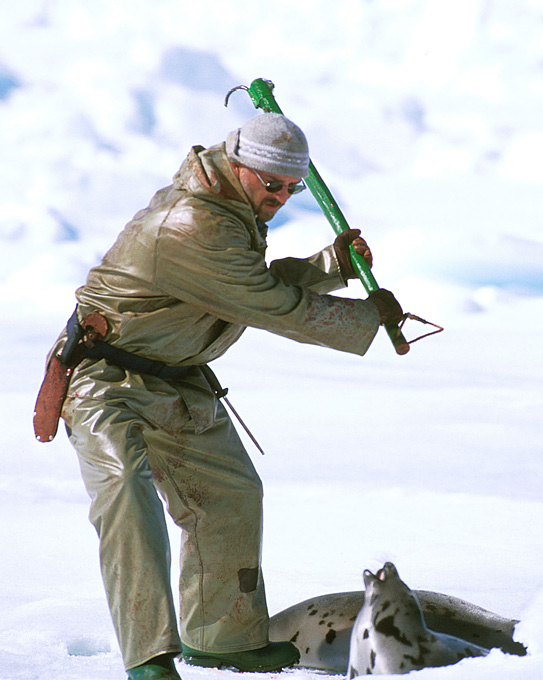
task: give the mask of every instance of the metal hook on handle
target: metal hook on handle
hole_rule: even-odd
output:
[[[256,108],[261,108],[265,111],[270,112],[274,111],[278,113],[281,112],[278,106],[272,107],[271,108],[270,103],[266,98],[266,90],[271,94],[275,87],[274,83],[272,81],[264,79],[259,79],[259,82],[267,89],[261,93],[252,92],[254,91],[250,88],[256,83],[254,83],[249,87],[242,85],[237,86],[231,89],[226,95],[224,104],[226,108],[229,102],[230,96],[235,92],[239,90],[243,90],[248,92]]]
[[[240,85],[230,89],[225,98],[224,105],[226,108],[228,105],[230,97],[235,91],[240,90],[249,91],[249,90],[248,86]]]
[[[398,332],[400,332],[405,324],[405,322],[409,319],[425,324],[429,325],[435,328],[436,330],[431,331],[409,341],[408,342],[409,346],[410,345],[417,341],[435,334],[442,332],[444,328],[432,322],[426,320],[416,315],[409,313],[404,313],[402,318],[398,326]]]

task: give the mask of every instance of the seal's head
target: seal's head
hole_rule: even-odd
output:
[[[401,580],[394,564],[387,562],[374,574],[366,569],[363,574],[366,591],[365,607],[371,610],[371,619],[378,632],[384,632],[392,625],[396,625],[399,619],[405,627],[407,619],[412,629],[424,626],[424,619],[419,602],[412,590]],[[396,607],[391,607],[391,602],[395,603]]]
[[[394,564],[390,562],[386,562],[381,569],[374,574],[368,570],[363,571],[363,577],[367,594],[380,594],[384,592],[411,592],[409,588],[400,578],[397,570]]]

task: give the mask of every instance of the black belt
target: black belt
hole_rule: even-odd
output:
[[[83,357],[97,360],[105,359],[108,363],[124,369],[161,378],[165,380],[178,380],[185,377],[197,367],[201,370],[208,383],[219,399],[228,394],[228,389],[222,387],[214,373],[206,364],[181,366],[170,366],[160,360],[153,360],[121,349],[102,340],[107,331],[107,321],[103,315],[96,313],[88,315],[83,322],[85,329],[79,322],[76,309],[67,323],[67,340],[60,356],[61,362],[66,366],[75,366]]]
[[[146,358],[123,350],[103,341],[95,343],[92,347],[85,347],[84,352],[84,358],[100,359],[104,359],[109,363],[124,369],[158,377],[167,380],[173,380],[185,377],[187,373],[193,369],[193,365],[178,367],[168,365],[163,362]]]
[[[224,397],[228,392],[228,388],[223,388],[212,370],[207,364],[182,366],[178,367],[168,365],[161,361],[149,359],[123,350],[105,342],[101,341],[96,343],[91,347],[85,347],[84,354],[85,358],[104,359],[109,363],[118,367],[167,380],[178,380],[183,378],[195,368],[199,368],[218,398]]]
[[[86,316],[81,326],[75,311],[67,323],[67,339],[61,351],[52,357],[38,395],[36,402],[33,421],[36,438],[42,442],[52,441],[57,431],[59,420],[67,393],[72,372],[83,358],[99,360],[104,359],[111,364],[127,370],[158,377],[165,380],[179,380],[195,369],[199,369],[217,398],[225,397],[229,390],[222,387],[212,370],[206,364],[175,367],[131,353],[104,342],[102,338],[106,336],[108,324],[104,316],[98,313],[92,313]],[[229,402],[225,399],[241,423],[260,450],[262,450],[243,422],[234,410]]]

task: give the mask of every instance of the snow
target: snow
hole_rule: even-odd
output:
[[[267,452],[263,457],[245,440],[266,486],[264,570],[271,613],[315,595],[362,588],[362,571],[392,560],[410,587],[452,594],[519,621],[515,637],[529,646],[526,658],[496,652],[449,667],[419,671],[420,680],[540,679],[543,666],[543,512],[541,451],[543,291],[543,201],[540,40],[543,10],[536,0],[464,0],[456,2],[409,0],[277,1],[271,6],[240,1],[181,4],[172,0],[97,0],[85,4],[67,0],[23,0],[0,9],[0,127],[3,136],[0,193],[0,367],[0,409],[4,451],[0,464],[0,545],[0,679],[87,680],[126,678],[109,619],[98,569],[96,536],[87,519],[88,505],[75,456],[63,431],[48,445],[34,442],[30,420],[47,350],[74,307],[73,293],[128,219],[172,176],[192,144],[213,144],[255,113],[246,94],[238,91],[223,108],[227,90],[261,76],[275,81],[278,104],[307,132],[313,160],[353,226],[361,227],[374,251],[376,280],[394,291],[406,310],[443,325],[446,332],[415,344],[406,356],[398,357],[382,331],[364,358],[344,355],[251,330],[215,367],[235,406]],[[310,195],[295,197],[271,226],[269,256],[308,255],[331,241],[334,236]],[[234,677],[231,672],[180,667],[184,680]],[[295,669],[284,676],[312,680],[324,675]],[[361,285],[353,281],[343,295],[364,296]],[[180,538],[172,526],[174,555]],[[419,329],[410,321],[409,338]]]

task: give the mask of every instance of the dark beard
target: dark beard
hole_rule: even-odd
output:
[[[277,211],[284,205],[275,199],[271,198],[267,198],[261,201],[256,212],[260,219],[266,222],[274,217]]]

